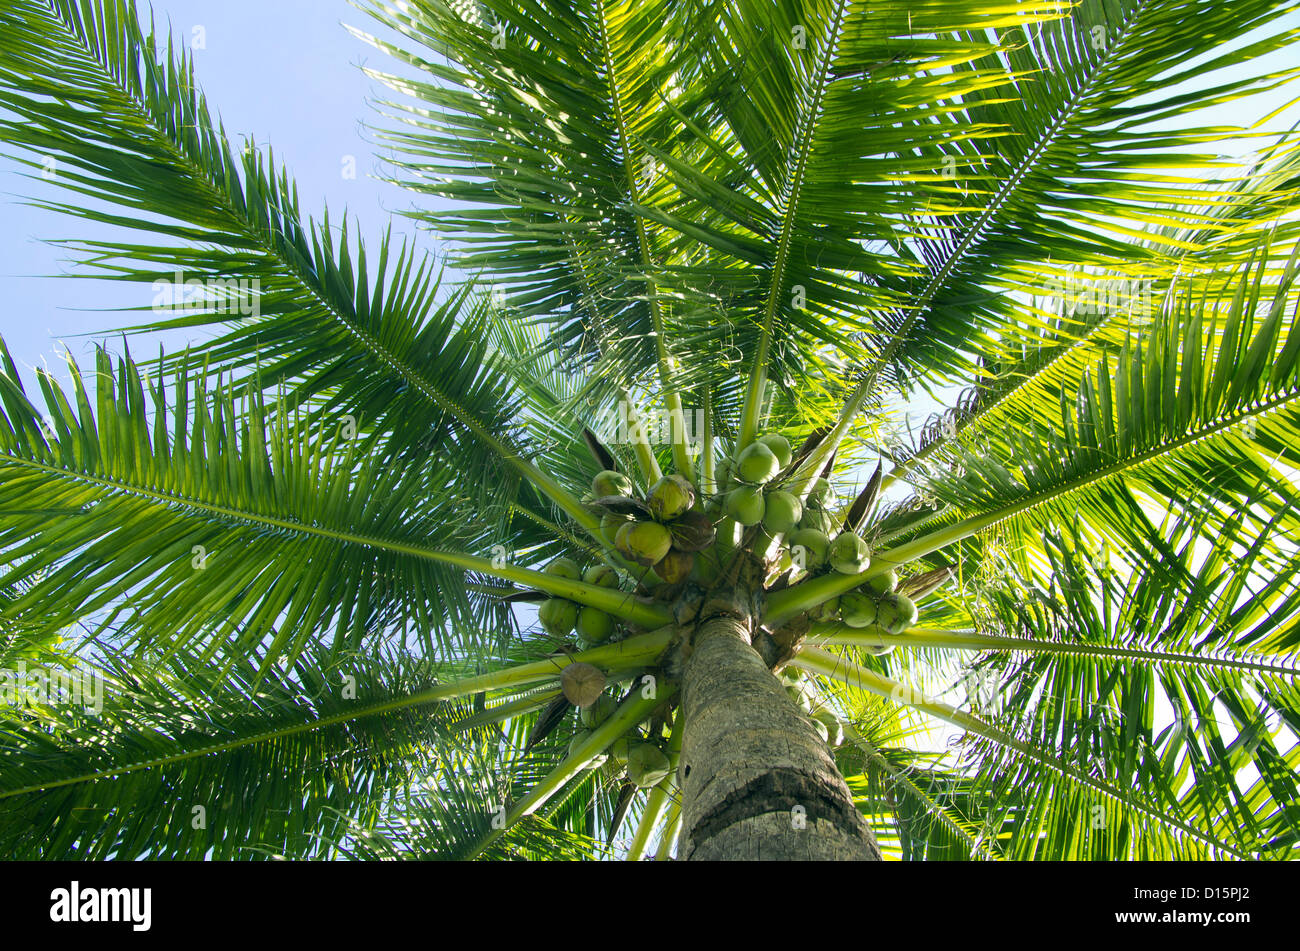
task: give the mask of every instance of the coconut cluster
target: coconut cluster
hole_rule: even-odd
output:
[[[658,478],[643,494],[627,475],[609,468],[596,474],[585,502],[601,515],[599,532],[619,556],[583,569],[574,560],[561,556],[545,567],[547,574],[617,589],[624,574],[662,600],[679,597],[682,583],[694,575],[704,589],[729,562],[712,551],[717,539],[715,524],[728,518],[744,528],[739,545],[761,569],[765,587],[777,589],[830,573],[856,577],[868,572],[872,563],[871,545],[860,531],[874,503],[879,471],[851,506],[839,511],[831,485],[824,477],[815,479],[803,499],[786,487],[798,463],[785,436],[764,434],[718,466],[718,493],[707,497],[684,475],[671,473]],[[917,623],[917,605],[899,588],[899,577],[890,569],[809,611],[810,619],[900,634]],[[590,764],[642,787],[655,786],[670,770],[662,719],[652,719],[630,729]],[[605,673],[588,664],[568,665],[561,680],[566,700],[578,707],[580,723],[568,747],[573,754],[617,709],[618,700],[607,691]],[[575,631],[584,647],[602,644],[614,637],[619,623],[606,612],[552,596],[542,603],[538,616],[552,636],[567,637]],[[818,704],[799,684],[799,670],[785,667],[786,689],[824,741],[834,748],[844,740],[838,717]],[[943,569],[905,581],[905,590],[920,598],[943,582]],[[887,654],[893,647],[865,648],[873,654]]]
[[[600,533],[625,559],[647,569],[643,581],[649,587],[664,584],[674,585],[686,579],[695,567],[697,553],[712,545],[717,535],[711,520],[696,507],[697,493],[696,486],[680,474],[665,475],[652,485],[643,499],[638,497],[630,480],[621,473],[605,470],[593,479],[591,504],[603,510]]]
[[[628,780],[641,789],[656,785],[667,776],[671,769],[663,735],[648,740],[637,726],[615,741],[605,752],[588,763],[587,768],[605,767],[610,776],[625,775]],[[618,707],[617,698],[604,692],[591,704],[579,710],[580,728],[571,739],[568,750],[571,755],[590,738],[592,732],[605,723]]]
[[[558,638],[566,638],[575,631],[584,646],[593,646],[609,641],[617,626],[612,615],[593,607],[583,606],[563,598],[550,597],[539,606],[539,619],[546,632]],[[601,563],[593,564],[584,571],[572,558],[560,557],[553,560],[543,569],[545,573],[572,580],[614,589],[619,586],[618,574],[612,567]]]

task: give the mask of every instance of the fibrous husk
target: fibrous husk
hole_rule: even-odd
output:
[[[565,667],[561,675],[561,687],[567,699],[576,706],[584,708],[594,703],[600,696],[606,684],[606,677],[603,671],[593,665],[578,661]]]
[[[713,544],[716,539],[716,528],[706,514],[693,510],[684,513],[669,526],[673,541],[673,548],[686,552],[694,552],[701,551]]]
[[[654,571],[665,583],[676,584],[686,579],[689,575],[694,566],[696,557],[694,553],[674,550],[670,550],[661,560],[654,565]]]

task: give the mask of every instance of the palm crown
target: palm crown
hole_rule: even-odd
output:
[[[1289,82],[1297,71],[1225,70],[1294,40],[1273,25],[1297,0],[1085,0],[1079,3],[700,2],[364,2],[394,42],[355,31],[401,63],[380,123],[397,182],[443,201],[415,214],[444,233],[475,281],[454,285],[419,251],[303,217],[290,178],[259,150],[231,151],[182,53],[143,28],[127,0],[13,0],[0,11],[0,140],[33,169],[53,155],[68,197],[47,207],[125,229],[118,241],[66,242],[100,273],[142,285],[197,278],[210,296],[132,329],[218,328],[216,336],[148,367],[103,351],[66,391],[41,374],[44,413],[28,398],[7,350],[0,385],[0,667],[87,670],[104,679],[103,706],[13,702],[0,719],[0,850],[25,857],[467,856],[728,855],[727,826],[766,830],[772,853],[958,858],[1292,857],[1297,843],[1297,449],[1300,445],[1300,326],[1296,321],[1298,138],[1271,137],[1245,171],[1205,153],[1234,130],[1194,125],[1198,110]],[[666,526],[683,574],[615,532],[624,524]],[[910,442],[890,428],[933,392],[959,395]],[[687,481],[686,513],[647,511],[647,493],[673,473]],[[829,567],[797,529],[866,543]],[[939,721],[962,735],[955,755],[908,738]],[[675,423],[658,445],[637,424],[662,414]],[[776,450],[772,471],[750,472],[760,436]],[[577,673],[589,671],[611,700],[591,703]],[[591,488],[601,469],[622,472],[611,493]],[[763,761],[776,736],[792,759]],[[542,601],[540,626],[518,604]]]

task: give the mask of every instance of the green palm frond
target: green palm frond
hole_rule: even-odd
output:
[[[1224,236],[1259,221],[1259,208],[1238,208],[1241,169],[1205,149],[1227,138],[1259,135],[1261,130],[1189,125],[1200,109],[1278,87],[1296,76],[1296,69],[1228,75],[1228,67],[1293,44],[1295,30],[1268,30],[1269,23],[1298,7],[1294,0],[1251,0],[1228,7],[1210,0],[1084,0],[1059,19],[998,31],[1006,49],[952,67],[957,75],[1004,76],[1014,88],[993,84],[966,97],[953,118],[964,127],[999,129],[996,141],[977,135],[916,148],[931,169],[948,169],[948,192],[964,193],[954,214],[926,216],[915,224],[925,238],[914,245],[924,269],[905,284],[913,308],[895,313],[878,344],[877,369],[887,365],[901,377],[940,376],[974,370],[977,355],[1038,341],[1038,325],[1015,323],[1016,293],[1043,295],[1046,284],[1072,267],[1091,266],[1107,270],[1112,278],[1155,280],[1173,274],[1196,244],[1187,233],[1207,229]],[[1295,205],[1295,182],[1267,199],[1275,215]],[[1250,44],[1229,54],[1222,47],[1255,31]]]
[[[395,656],[356,654],[324,668],[300,657],[293,665],[276,664],[268,677],[256,654],[224,673],[205,664],[197,653],[184,653],[162,666],[146,666],[113,654],[100,666],[73,671],[88,684],[99,679],[95,710],[88,688],[81,704],[47,702],[8,710],[0,720],[0,816],[0,845],[9,857],[146,858],[249,858],[253,849],[305,855],[321,855],[319,838],[341,828],[344,821],[373,822],[387,811],[389,801],[435,767],[427,752],[433,745],[467,741],[456,733],[456,720],[464,716],[463,703],[429,711],[406,708],[367,717],[359,713],[422,692],[433,682],[427,668]]]
[[[269,420],[260,391],[250,388],[239,402],[223,387],[209,393],[204,375],[178,376],[170,405],[162,383],[148,383],[129,357],[114,363],[98,351],[94,407],[83,374],[71,363],[74,393],[70,401],[47,373],[41,376],[52,423],[26,399],[13,363],[0,345],[8,375],[0,376],[0,472],[0,545],[14,561],[9,578],[28,587],[4,607],[4,615],[31,625],[38,612],[46,634],[105,610],[119,637],[145,648],[171,649],[204,639],[209,656],[233,657],[266,639],[265,664],[297,654],[331,632],[330,650],[354,650],[384,630],[400,624],[426,649],[452,644],[451,628],[494,630],[509,616],[496,598],[469,595],[460,568],[433,559],[434,545],[487,550],[493,512],[461,494],[455,472],[443,470],[436,485],[430,467],[399,466],[374,454],[360,454],[341,431],[327,447],[305,437],[308,425],[284,406]],[[40,509],[71,508],[76,514],[52,521]]]

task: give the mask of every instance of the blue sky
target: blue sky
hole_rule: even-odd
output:
[[[174,33],[192,46],[200,83],[236,146],[248,137],[272,147],[298,183],[303,210],[317,218],[327,202],[334,222],[345,207],[358,218],[365,234],[377,239],[391,219],[396,233],[414,234],[416,226],[393,213],[410,205],[411,194],[377,180],[376,151],[361,125],[376,115],[366,100],[384,91],[361,72],[358,63],[391,69],[388,59],[345,31],[343,21],[373,30],[368,17],[343,0],[224,0],[158,0],[153,4],[160,26],[170,20]],[[102,313],[107,308],[147,305],[152,298],[151,289],[97,280],[61,280],[37,276],[69,273],[68,253],[43,243],[44,238],[93,238],[108,230],[20,204],[24,197],[67,198],[49,183],[26,180],[17,164],[0,158],[0,293],[6,305],[0,313],[0,330],[19,365],[32,366],[45,359],[63,375],[54,358],[64,341],[84,368],[94,340],[75,336],[135,322],[135,316]],[[343,176],[345,157],[355,157],[356,177]],[[170,350],[184,343],[185,337],[175,334],[166,342]],[[138,356],[153,356],[150,352],[132,345]],[[434,242],[424,236],[424,248],[434,250]],[[24,374],[29,389],[34,377]]]

